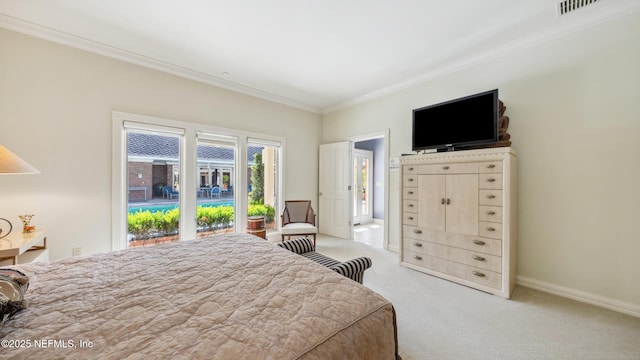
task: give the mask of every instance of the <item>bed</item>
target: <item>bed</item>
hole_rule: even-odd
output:
[[[72,257],[48,263],[36,263],[11,266],[29,275],[29,288],[25,295],[30,304],[7,321],[0,331],[3,347],[0,354],[19,358],[200,359],[398,359],[395,312],[391,303],[373,291],[310,260],[251,235],[243,234],[226,234],[199,239],[88,256]]]

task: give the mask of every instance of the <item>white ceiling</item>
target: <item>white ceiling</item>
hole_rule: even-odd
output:
[[[411,85],[500,54],[507,50],[552,38],[640,10],[640,0],[603,0],[558,18],[556,1],[534,0],[291,0],[0,0],[0,27],[18,31],[226,88],[316,112],[329,111]]]

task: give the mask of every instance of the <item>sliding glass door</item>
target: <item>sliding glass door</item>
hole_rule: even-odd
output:
[[[153,131],[140,128],[128,128],[126,132],[127,145],[126,149],[127,189],[126,207],[127,219],[127,247],[134,247],[157,244],[175,240],[179,238],[180,204],[181,189],[180,185],[181,173],[181,160],[180,151],[183,140],[183,135],[169,132],[162,132],[160,128]]]
[[[264,216],[265,226],[267,234],[277,231],[277,222],[280,213],[279,206],[281,200],[280,193],[280,167],[281,147],[279,142],[250,138],[247,148],[248,158],[247,162],[248,166],[247,172],[248,182],[248,216]]]
[[[197,137],[197,167],[199,182],[196,191],[196,213],[197,237],[203,237],[217,233],[230,232],[234,231],[236,207],[234,198],[235,182],[237,175],[236,155],[237,141],[232,137],[200,133]]]

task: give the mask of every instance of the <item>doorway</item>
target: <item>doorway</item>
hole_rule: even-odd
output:
[[[388,182],[387,160],[388,146],[388,131],[377,133],[352,138],[353,144],[353,187],[354,191],[353,198],[353,239],[373,246],[387,248],[388,244],[388,229],[386,225],[388,221],[388,214],[386,202],[388,198],[388,190],[386,186]]]
[[[373,208],[372,201],[373,180],[372,177],[373,155],[373,151],[357,149],[353,150],[353,164],[354,168],[353,173],[354,177],[353,182],[354,196],[353,203],[354,207],[353,212],[354,216],[353,225],[364,225],[372,222],[372,212]]]

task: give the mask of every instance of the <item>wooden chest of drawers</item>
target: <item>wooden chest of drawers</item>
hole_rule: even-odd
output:
[[[402,176],[402,204],[401,265],[504,297],[508,299],[515,285],[516,213],[517,158],[513,148],[495,148],[408,156],[401,158]]]

